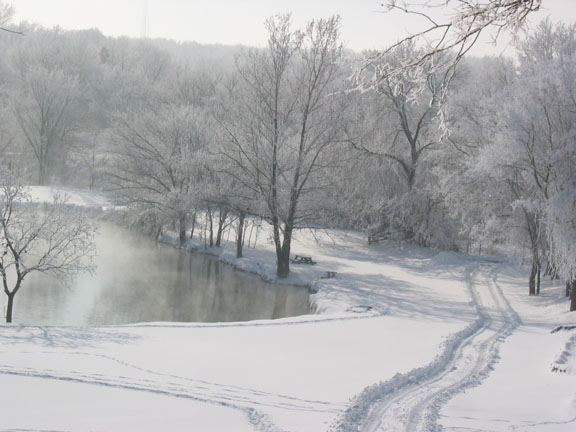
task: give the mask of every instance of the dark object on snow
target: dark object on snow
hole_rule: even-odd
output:
[[[372,244],[379,243],[386,240],[387,239],[385,234],[381,232],[377,231],[370,231],[368,235],[368,244],[370,245]]]
[[[553,333],[554,333],[565,330],[565,331],[572,330],[576,329],[576,326],[574,325],[568,325],[564,326],[561,326],[557,327],[550,332]]]
[[[325,276],[322,276],[321,279],[334,278],[336,276],[337,272],[333,271],[326,271],[326,272]]]
[[[360,313],[362,313],[372,311],[372,306],[362,305],[355,305],[357,306],[353,306],[346,309],[347,312]]]
[[[313,257],[295,255],[293,259],[289,260],[293,263],[296,264],[308,264],[313,265],[317,263],[311,259]]]

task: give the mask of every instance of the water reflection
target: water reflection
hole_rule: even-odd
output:
[[[258,319],[271,319],[310,313],[308,290],[303,288],[265,283],[255,276],[236,271],[231,267],[204,255],[187,253],[165,246],[111,224],[102,223],[96,241],[98,270],[94,276],[84,275],[76,279],[71,287],[65,287],[59,281],[44,275],[30,275],[15,300],[15,322],[29,324],[62,325],[97,325],[160,321],[185,322],[203,322],[240,321]]]

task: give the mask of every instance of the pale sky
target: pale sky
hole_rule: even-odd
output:
[[[201,43],[239,44],[254,46],[263,46],[267,38],[263,23],[267,18],[277,13],[291,12],[295,28],[303,25],[311,19],[338,14],[342,17],[342,39],[347,48],[358,50],[369,49],[381,49],[408,33],[424,27],[426,22],[419,20],[406,20],[405,15],[397,13],[393,15],[378,13],[380,2],[372,0],[236,0],[32,0],[8,0],[16,7],[15,23],[22,21],[39,23],[47,27],[59,26],[65,29],[99,28],[106,35],[139,37],[143,35],[145,2],[148,3],[149,14],[148,35],[153,38],[158,37],[183,41],[195,41]],[[548,16],[554,21],[576,22],[576,0],[544,0],[545,10],[535,13],[532,22],[536,22]],[[476,54],[500,54],[506,47],[505,39],[495,48],[488,37],[474,49]]]

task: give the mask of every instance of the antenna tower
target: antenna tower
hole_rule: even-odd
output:
[[[143,3],[142,25],[141,37],[144,38],[148,38],[149,36],[149,0],[144,0]]]

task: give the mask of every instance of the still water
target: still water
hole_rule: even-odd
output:
[[[145,237],[126,230],[110,223],[101,223],[96,239],[97,255],[95,262],[98,267],[95,274],[78,276],[69,287],[54,278],[40,274],[30,274],[15,298],[14,311],[14,322],[35,325],[107,325],[162,321],[175,322],[216,322],[279,318],[310,313],[309,294],[306,288],[266,283],[256,276],[237,271],[232,267],[205,255],[184,252],[155,242]],[[0,304],[4,311],[4,297]]]

